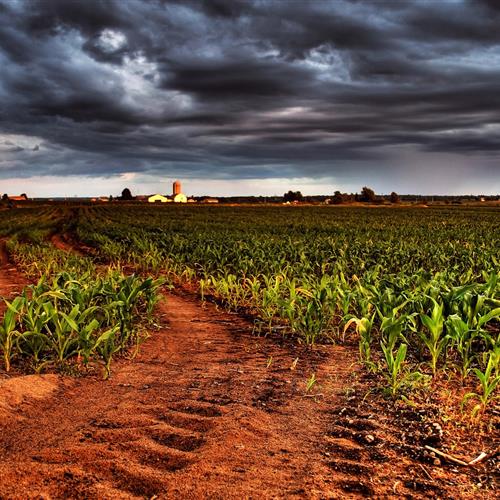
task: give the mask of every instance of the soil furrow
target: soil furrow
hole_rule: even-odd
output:
[[[294,371],[289,369],[297,355],[296,349],[276,346],[272,340],[255,338],[251,334],[252,326],[234,315],[229,316],[210,305],[202,307],[189,298],[169,294],[158,310],[170,320],[144,344],[136,361],[120,360],[115,363],[111,380],[103,381],[92,378],[59,378],[56,392],[46,398],[34,400],[15,409],[16,417],[1,419],[0,497],[16,498],[25,494],[64,498],[70,477],[73,497],[102,498],[153,496],[175,498],[258,496],[267,498],[292,495],[318,497],[336,492],[331,486],[332,471],[322,453],[321,437],[327,415],[321,407],[326,403],[303,397],[306,379],[312,371],[321,373],[322,357],[313,355]],[[333,399],[343,383],[338,378],[337,387],[324,387]],[[230,369],[227,360],[243,358],[238,370]],[[278,395],[267,389],[279,383],[283,388]],[[275,361],[268,368],[266,361],[271,355]],[[346,376],[350,366],[343,361]],[[202,321],[193,323],[193,317]]]

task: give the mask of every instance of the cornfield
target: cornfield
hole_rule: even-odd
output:
[[[404,208],[272,207],[164,207],[112,205],[95,207],[49,208],[38,214],[28,209],[9,214],[0,222],[0,233],[7,237],[10,251],[26,274],[43,278],[36,288],[9,305],[0,333],[4,357],[27,358],[36,370],[48,359],[36,346],[49,342],[31,332],[36,328],[27,322],[27,304],[43,296],[60,314],[62,326],[80,340],[65,347],[54,347],[52,361],[59,363],[76,354],[86,362],[90,352],[98,352],[105,361],[116,347],[127,343],[131,320],[108,319],[106,292],[96,291],[97,299],[76,299],[96,274],[95,264],[101,262],[162,276],[174,285],[196,285],[202,299],[213,299],[233,311],[250,313],[255,319],[255,331],[260,334],[284,335],[312,347],[317,343],[357,341],[360,359],[369,371],[379,375],[387,392],[394,397],[403,397],[446,374],[462,380],[464,386],[474,388],[463,397],[463,405],[479,415],[498,398],[500,351],[500,238],[498,209],[438,207],[428,209]],[[63,256],[48,245],[47,237],[55,231],[69,232],[92,250],[92,257]],[[91,289],[121,289],[126,282],[112,274],[93,283]],[[158,284],[152,280],[127,285],[140,287],[151,301]],[[94,348],[87,352],[84,339],[93,335]],[[89,308],[99,308],[100,314],[88,313]],[[58,313],[47,308],[47,317]],[[92,318],[104,318],[97,326]],[[110,347],[102,338],[112,338]]]

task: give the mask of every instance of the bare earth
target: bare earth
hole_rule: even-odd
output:
[[[253,337],[251,323],[237,315],[221,312],[212,304],[201,305],[195,298],[181,293],[169,294],[158,306],[160,328],[143,344],[139,355],[134,360],[122,359],[114,363],[111,380],[101,381],[97,375],[78,378],[52,375],[28,376],[0,374],[0,499],[48,498],[193,498],[352,498],[361,496],[460,497],[458,489],[446,490],[447,471],[429,471],[405,456],[398,455],[393,446],[401,441],[400,430],[375,410],[362,413],[350,406],[349,388],[357,372],[356,350],[351,347],[322,346],[312,351],[274,339]],[[0,295],[6,294],[23,281],[5,260],[0,269]],[[306,395],[306,380],[315,372],[318,384]]]
[[[300,368],[300,358],[295,371],[290,370],[295,354],[266,341],[248,336],[248,325],[236,318],[228,325],[228,318],[209,307],[205,310],[183,298],[170,295],[160,310],[169,321],[169,328],[163,328],[148,340],[135,360],[115,363],[112,380],[60,378],[56,395],[43,399],[27,398],[10,417],[2,419],[0,474],[2,478],[0,496],[13,498],[30,496],[111,498],[164,496],[183,498],[246,496],[264,497],[302,495],[320,496],[337,488],[317,442],[326,417],[312,398],[303,397],[306,375]],[[345,356],[338,356],[345,361],[328,375],[341,384],[350,370]],[[266,369],[268,357],[273,355],[272,365]]]

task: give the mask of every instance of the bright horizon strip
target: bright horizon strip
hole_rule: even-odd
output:
[[[500,193],[500,182],[492,183],[486,188],[480,184],[476,186],[468,182],[456,183],[452,189],[440,192],[429,188],[425,190],[412,188],[399,179],[392,186],[388,182],[380,183],[375,180],[342,182],[328,178],[316,179],[308,178],[232,179],[212,179],[184,178],[177,176],[140,176],[133,174],[123,174],[115,177],[62,176],[39,176],[27,178],[13,178],[0,181],[0,192],[14,196],[25,192],[31,198],[59,198],[113,196],[119,196],[124,188],[129,188],[133,195],[171,194],[173,180],[179,179],[182,184],[182,191],[189,196],[218,196],[222,197],[239,196],[281,196],[289,190],[298,191],[307,196],[323,196],[332,195],[337,190],[348,193],[360,192],[363,186],[371,187],[377,194],[386,195],[393,191],[401,195],[441,196],[440,195],[456,196],[476,195],[495,196]]]

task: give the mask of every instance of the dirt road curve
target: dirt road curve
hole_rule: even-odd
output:
[[[9,300],[19,292],[27,283],[26,279],[14,266],[10,261],[6,246],[6,242],[4,239],[0,239],[0,297],[3,297]],[[0,303],[0,314],[3,316],[5,305],[2,300]]]
[[[274,341],[252,337],[249,324],[236,316],[219,312],[211,305],[204,308],[189,298],[171,296],[161,305],[160,314],[169,322],[148,340],[135,360],[122,360],[114,364],[112,380],[47,376],[29,378],[29,387],[42,387],[39,395],[33,388],[27,395],[17,394],[15,407],[0,415],[0,498],[91,498],[166,497],[170,498],[233,497],[309,497],[340,496],[345,485],[358,480],[355,469],[334,473],[329,458],[325,454],[325,431],[329,417],[325,407],[343,386],[350,371],[349,357],[338,347],[337,367],[321,361],[319,354],[305,364],[292,347],[277,347]],[[305,381],[313,369],[322,382],[320,403],[304,395]],[[290,369],[295,357],[299,357],[295,371]]]

